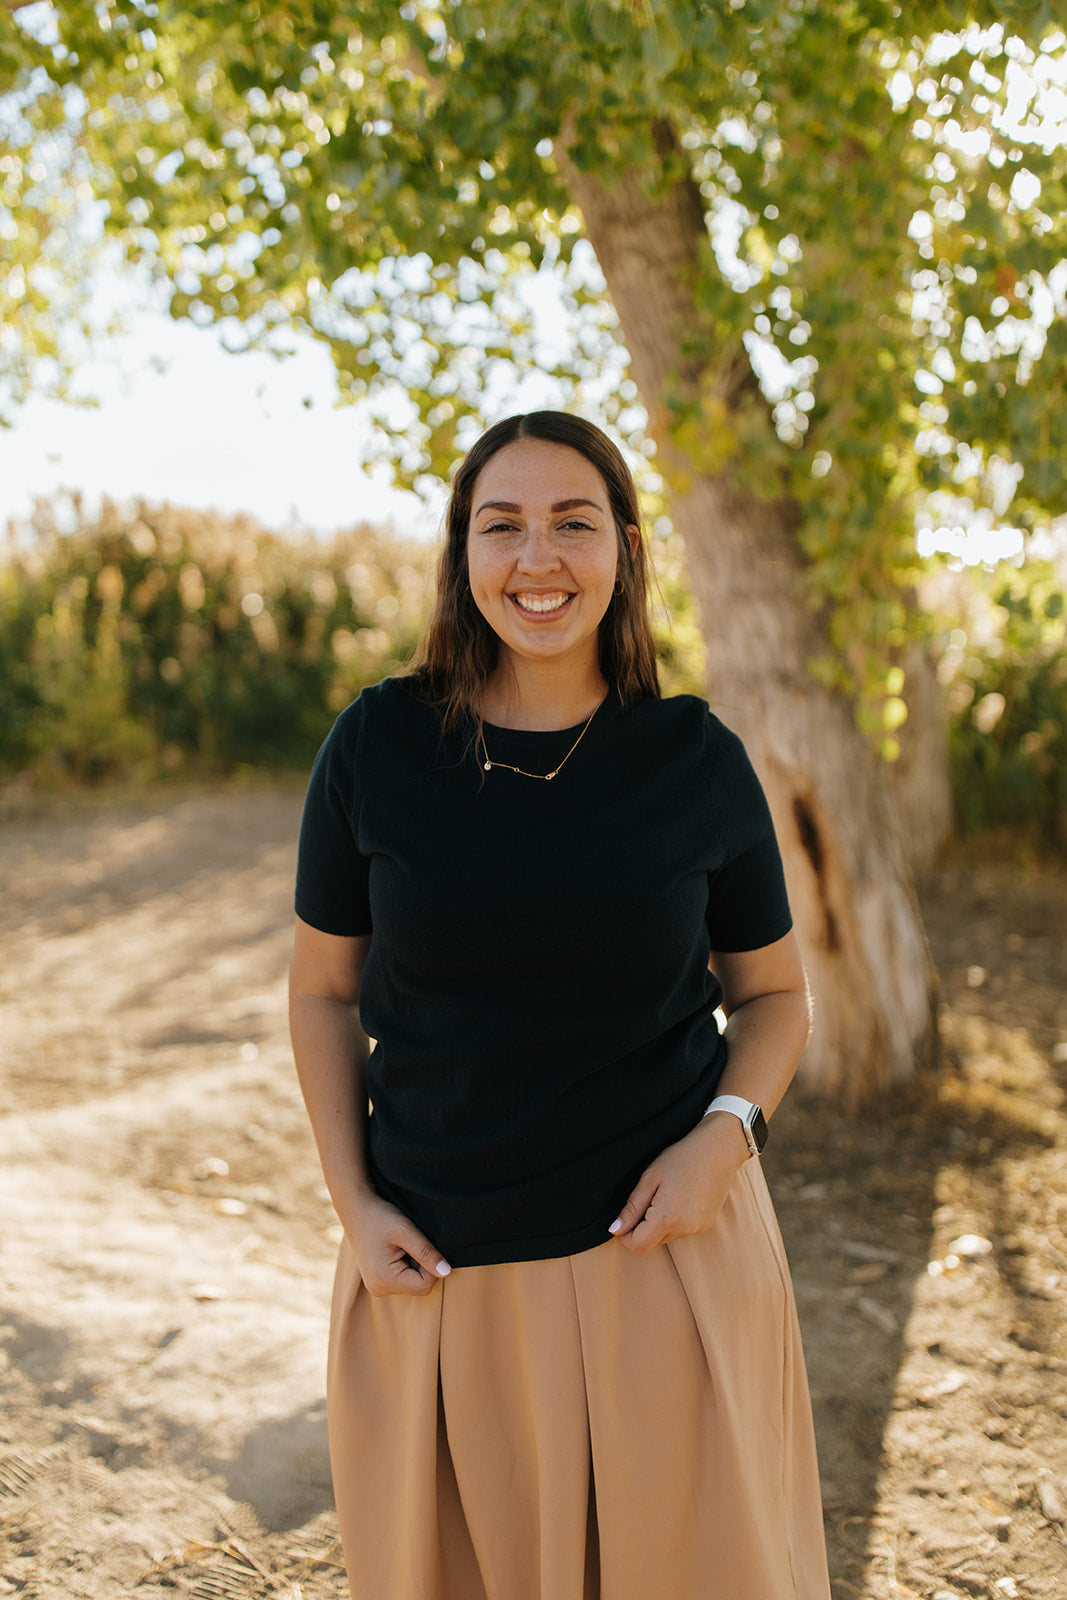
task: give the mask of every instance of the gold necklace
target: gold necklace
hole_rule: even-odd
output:
[[[507,763],[492,761],[489,757],[484,736],[484,725],[479,729],[484,759],[483,770],[488,772],[495,767],[502,768],[523,776],[541,781],[551,781],[557,776],[583,739],[592,721],[603,702],[602,699],[594,708],[573,744],[555,769],[545,774],[535,774]]]

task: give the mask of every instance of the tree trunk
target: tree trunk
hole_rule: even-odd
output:
[[[936,664],[929,650],[916,643],[903,651],[899,663],[905,671],[904,697],[908,707],[908,717],[899,731],[900,757],[887,768],[887,780],[898,810],[908,863],[916,877],[928,872],[953,829],[953,810],[949,765],[948,722],[943,692],[937,679]]]
[[[777,827],[814,1001],[815,1025],[801,1080],[818,1093],[839,1095],[852,1104],[908,1074],[935,1046],[931,964],[905,861],[897,814],[881,761],[857,728],[847,701],[815,684],[805,663],[823,648],[817,619],[803,597],[799,580],[803,563],[790,506],[766,501],[679,458],[664,421],[668,396],[712,392],[730,409],[756,389],[743,349],[726,360],[707,346],[692,348],[702,322],[693,288],[702,271],[714,270],[699,191],[685,175],[650,196],[634,175],[608,189],[592,174],[575,170],[562,155],[564,172],[607,282],[639,388],[648,406],[667,481],[676,483],[672,512],[687,548],[691,578],[704,622],[711,706],[742,738],[765,785]],[[674,160],[670,131],[659,130],[661,153]]]

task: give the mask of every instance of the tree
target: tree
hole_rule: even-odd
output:
[[[92,334],[86,320],[93,266],[100,247],[100,224],[91,216],[88,168],[69,123],[67,98],[45,73],[18,74],[25,57],[17,36],[8,42],[0,21],[0,85],[12,85],[0,98],[0,426],[9,425],[31,388],[66,397],[69,374],[87,352]],[[20,8],[8,0],[8,9]]]
[[[625,436],[647,422],[703,612],[712,701],[745,739],[770,791],[810,967],[817,1019],[808,1081],[853,1097],[907,1074],[933,1041],[930,975],[883,758],[897,753],[918,636],[912,604],[915,500],[937,488],[987,504],[1016,469],[1016,519],[1039,528],[1064,498],[1066,332],[1063,319],[1064,159],[1042,122],[1042,90],[1063,57],[1045,5],[864,0],[422,0],[344,8],[303,0],[231,6],[73,0],[55,5],[55,39],[12,28],[21,60],[64,91],[81,94],[81,135],[115,234],[174,284],[173,313],[223,322],[235,340],[265,340],[295,322],[331,340],[343,389],[379,399],[399,380],[413,408],[401,425],[383,408],[405,472],[440,471],[495,394],[501,360],[545,357],[522,290],[542,268],[556,269],[574,331],[573,348],[548,359],[559,392],[590,405],[589,366],[617,336],[631,365],[597,407]]]

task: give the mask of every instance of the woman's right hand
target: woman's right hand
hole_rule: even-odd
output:
[[[371,1295],[427,1294],[452,1268],[406,1216],[376,1194],[368,1180],[362,1153],[366,1134],[368,1103],[365,1070],[371,1047],[357,1015],[362,974],[371,946],[371,935],[344,937],[323,932],[297,918],[290,978],[290,1017],[295,1060],[324,1174],[363,1281]]]
[[[354,1253],[363,1284],[372,1296],[407,1294],[428,1295],[437,1282],[450,1273],[451,1268],[438,1251],[403,1213],[377,1195],[371,1194],[359,1202],[358,1208],[348,1221],[345,1230]]]

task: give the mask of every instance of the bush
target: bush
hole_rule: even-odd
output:
[[[427,588],[428,552],[368,526],[357,526],[327,543],[306,538],[299,542],[268,532],[249,519],[140,505],[130,515],[107,503],[69,535],[58,533],[49,506],[36,508],[30,543],[14,546],[0,572],[0,769],[64,772],[79,779],[174,770],[187,765],[215,770],[247,765],[306,767],[337,713],[365,685],[398,668],[414,648]]]
[[[969,573],[956,584],[955,625],[947,637],[939,674],[946,690],[950,724],[950,757],[958,826],[965,833],[1000,824],[1021,828],[1043,846],[1067,847],[1067,632],[1062,581],[1050,563],[1030,562],[1021,570],[1004,564],[991,572]]]
[[[126,512],[107,502],[95,516],[79,515],[75,531],[60,533],[52,506],[41,502],[20,538],[9,528],[9,553],[0,563],[0,774],[24,771],[85,781],[190,770],[223,771],[245,766],[306,768],[335,717],[362,687],[400,669],[413,653],[430,592],[433,550],[363,524],[325,541],[272,534],[251,519],[141,504]],[[665,692],[700,691],[702,647],[678,541],[656,537],[652,548],[659,577],[653,621]]]

